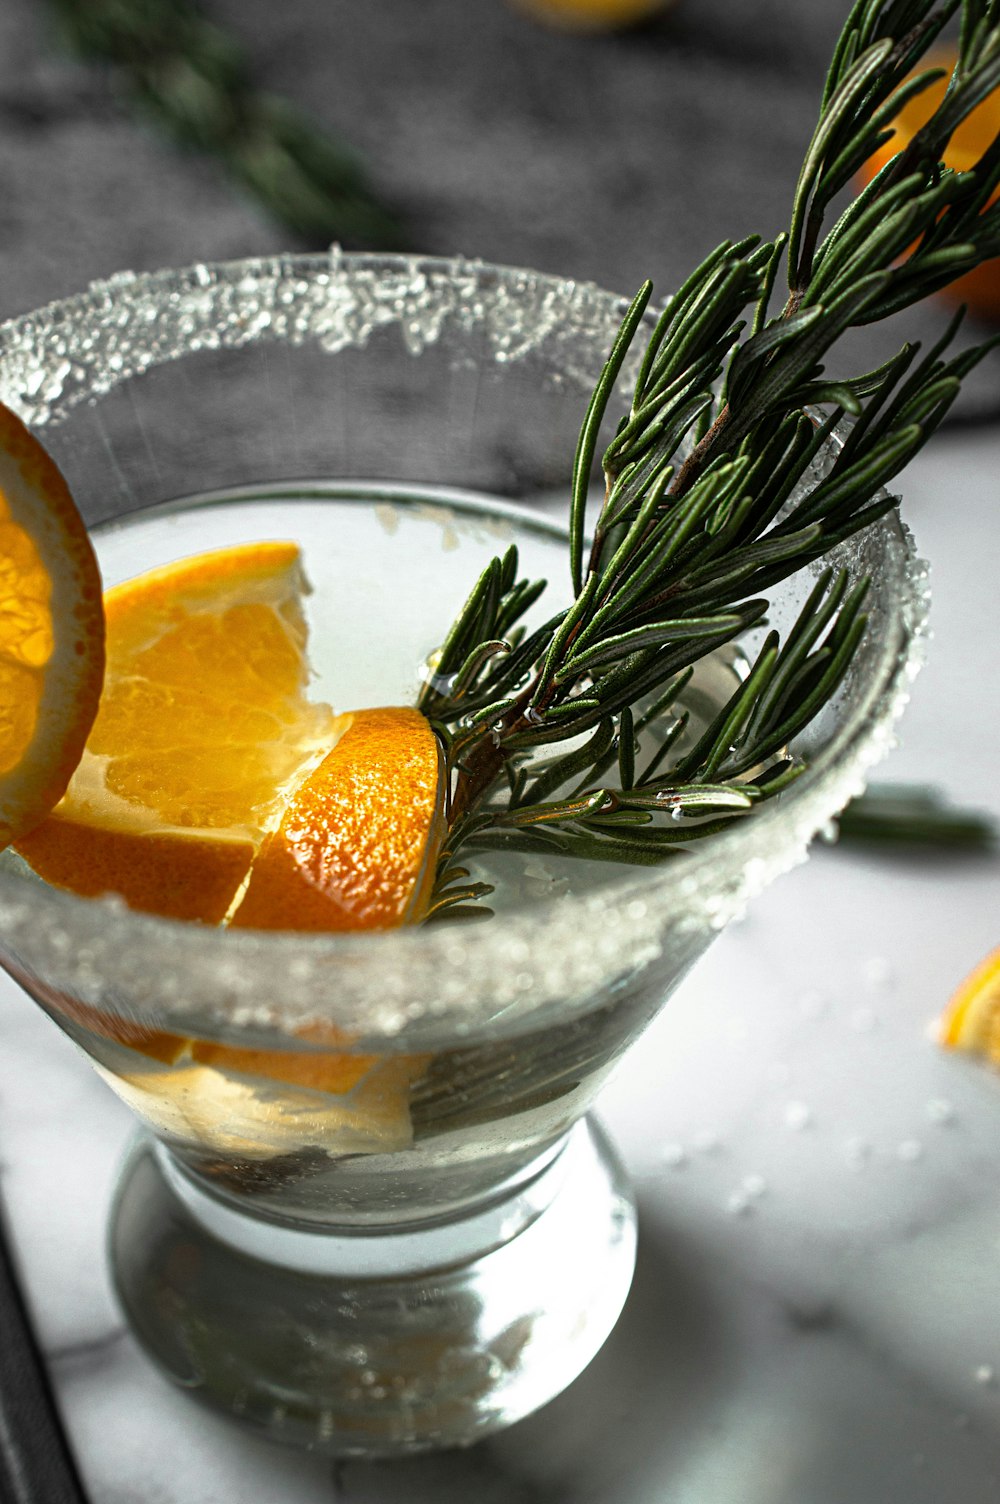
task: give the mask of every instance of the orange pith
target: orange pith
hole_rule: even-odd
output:
[[[441,762],[438,744],[427,720],[414,708],[394,707],[355,712],[337,745],[293,795],[277,830],[268,838],[252,870],[247,890],[231,921],[233,927],[336,931],[389,928],[422,918],[429,897],[435,858],[443,835]]]
[[[336,739],[340,725],[327,706],[309,703],[302,596],[306,588],[296,545],[285,542],[261,542],[237,546],[166,565],[110,590],[106,595],[107,661],[104,694],[82,760],[59,807],[17,847],[42,878],[86,896],[116,891],[133,907],[172,917],[217,923],[223,918],[287,789]]]
[[[939,1040],[945,1047],[971,1053],[986,1059],[1000,1067],[1000,947],[987,955],[963,981],[950,1000],[939,1025]]]
[[[104,636],[99,572],[87,534],[62,476],[52,460],[16,416],[0,404],[0,849],[41,821],[63,793],[80,756],[97,709],[104,664]]]
[[[866,182],[876,175],[913,137],[926,122],[943,99],[957,56],[952,48],[932,53],[921,66],[920,72],[932,68],[945,68],[948,75],[935,82],[905,105],[895,119],[893,136],[864,164],[862,175]],[[988,148],[1000,129],[1000,92],[994,90],[957,128],[945,152],[945,165],[957,171],[969,170]],[[990,319],[1000,319],[1000,258],[992,258],[948,285],[941,293],[956,302],[966,302],[971,309]]]

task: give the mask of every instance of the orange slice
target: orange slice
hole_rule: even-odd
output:
[[[945,68],[948,75],[934,83],[906,104],[895,119],[893,136],[866,163],[862,170],[862,179],[867,182],[898,153],[927,121],[943,99],[957,56],[952,48],[930,54],[919,69]],[[994,90],[969,115],[956,130],[946,150],[945,165],[957,171],[969,170],[985,152],[1000,130],[1000,91]],[[941,290],[943,295],[956,302],[962,302],[987,319],[1000,319],[1000,258],[992,258]]]
[[[1000,947],[985,957],[961,984],[949,1002],[939,1026],[939,1040],[945,1047],[971,1053],[984,1058],[994,1065],[1000,1066]]]
[[[100,708],[81,760],[61,803],[17,848],[41,877],[87,897],[115,891],[133,908],[215,924],[223,918],[269,825],[276,822],[288,791],[335,742],[343,725],[326,705],[309,703],[303,595],[307,589],[296,544],[261,541],[180,560],[116,587],[106,594],[107,668]]]
[[[335,747],[292,796],[278,828],[268,839],[254,865],[245,894],[230,923],[237,928],[340,931],[385,929],[421,919],[429,901],[437,853],[444,835],[442,761],[438,742],[427,719],[413,708],[397,707],[356,711]]]
[[[0,849],[41,821],[61,797],[80,758],[98,707],[104,663],[104,631],[99,570],[88,537],[61,473],[42,447],[13,413],[0,404]]]

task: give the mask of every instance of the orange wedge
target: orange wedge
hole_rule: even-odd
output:
[[[332,751],[292,796],[279,826],[268,839],[252,869],[247,890],[230,923],[237,928],[340,931],[385,929],[422,919],[430,895],[437,853],[444,835],[442,762],[438,743],[428,722],[415,708],[397,707],[357,711]]]
[[[104,640],[100,575],[88,537],[62,476],[50,457],[15,415],[0,404],[0,849],[41,821],[61,797],[80,758],[98,707],[104,663]]]
[[[945,1047],[971,1053],[984,1058],[994,1065],[1000,1066],[1000,947],[986,956],[961,984],[949,1002],[939,1026],[939,1040]]]
[[[956,61],[954,49],[933,52],[922,64],[920,72],[932,68],[945,68],[948,75],[934,83],[906,104],[895,119],[893,136],[864,165],[861,176],[866,182],[876,175],[912,138],[931,116],[943,98]],[[945,165],[957,171],[969,170],[985,152],[1000,130],[1000,91],[994,90],[958,127],[946,149]],[[1000,258],[993,258],[942,289],[942,295],[956,302],[965,303],[984,318],[1000,320]]]
[[[342,725],[326,705],[309,703],[303,594],[307,589],[296,544],[260,541],[169,563],[106,593],[107,666],[100,708],[80,763],[61,802],[49,818],[16,845],[40,877],[87,897],[115,891],[132,907],[172,917],[217,923],[223,919],[269,826],[277,821],[287,792],[336,741]]]

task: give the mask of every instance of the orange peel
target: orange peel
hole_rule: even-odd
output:
[[[290,799],[279,826],[269,837],[253,866],[245,895],[231,918],[233,928],[340,931],[386,929],[423,918],[433,883],[436,856],[444,836],[442,759],[439,744],[425,716],[408,706],[355,711],[336,746]]]
[[[97,713],[104,668],[104,635],[100,574],[90,541],[62,474],[45,450],[15,414],[0,404],[0,849],[39,824],[63,795],[77,765]]]

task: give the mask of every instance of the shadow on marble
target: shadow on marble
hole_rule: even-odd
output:
[[[674,1450],[685,1453],[709,1413],[718,1413],[721,1390],[732,1382],[728,1356],[737,1337],[728,1332],[701,1274],[706,1252],[642,1206],[640,1197],[640,1230],[635,1279],[621,1319],[601,1352],[571,1387],[539,1412],[503,1433],[470,1449],[395,1462],[339,1464],[335,1499],[351,1504],[469,1504],[583,1504],[583,1500],[621,1500],[623,1483],[629,1499],[662,1498],[670,1476],[663,1462]]]

